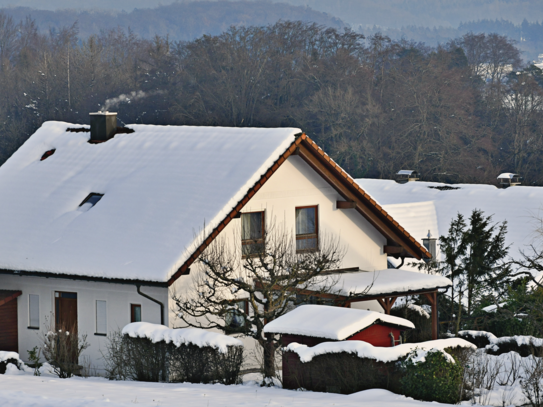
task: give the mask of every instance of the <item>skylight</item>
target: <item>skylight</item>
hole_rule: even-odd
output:
[[[85,211],[90,209],[91,208],[99,202],[103,196],[103,194],[95,193],[90,193],[82,202],[79,206],[81,209]]]

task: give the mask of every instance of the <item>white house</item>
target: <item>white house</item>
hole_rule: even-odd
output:
[[[48,324],[53,328],[75,329],[88,335],[89,348],[86,352],[96,368],[101,369],[100,351],[104,349],[107,334],[135,320],[176,326],[175,316],[171,311],[170,289],[181,290],[191,282],[190,272],[200,252],[219,235],[232,239],[240,239],[242,223],[257,220],[265,228],[272,222],[283,223],[304,247],[314,245],[323,231],[339,236],[347,251],[341,267],[350,272],[341,274],[339,290],[352,296],[361,293],[352,307],[389,311],[396,297],[419,292],[435,299],[437,289],[447,287],[451,283],[446,278],[388,269],[387,256],[421,258],[430,256],[425,249],[312,141],[297,128],[271,129],[133,125],[117,130],[115,115],[108,113],[91,115],[91,127],[59,122],[46,122],[0,169],[0,346],[0,350],[18,350],[24,360],[27,351],[39,344],[38,334]],[[365,292],[368,278],[375,282],[370,292]]]

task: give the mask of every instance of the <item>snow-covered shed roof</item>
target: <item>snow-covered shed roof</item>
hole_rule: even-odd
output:
[[[75,133],[66,131],[72,124],[61,122],[46,122],[0,169],[0,268],[7,269],[51,272],[64,274],[165,282],[174,274],[193,250],[194,243],[202,238],[201,229],[212,230],[294,141],[299,129],[292,128],[270,129],[173,126],[129,125],[135,132],[131,134],[118,134],[106,143],[88,144],[89,133]],[[79,205],[91,193],[105,194],[91,210],[82,210]],[[40,162],[45,151],[56,149],[53,155]]]
[[[492,185],[476,184],[457,184],[451,185],[433,182],[416,182],[399,184],[392,180],[356,179],[357,183],[378,202],[382,205],[385,210],[414,236],[420,243],[429,231],[436,238],[447,234],[451,222],[460,212],[468,219],[474,209],[481,209],[486,216],[492,215],[493,222],[507,221],[507,231],[505,243],[509,248],[509,254],[514,257],[519,257],[519,250],[529,252],[529,245],[537,243],[541,236],[536,232],[540,224],[538,220],[542,215],[543,187],[516,186],[512,188],[501,189]]]
[[[154,284],[172,284],[237,214],[254,194],[292,153],[300,156],[346,198],[355,202],[357,211],[381,232],[390,244],[400,246],[409,257],[430,257],[425,248],[401,226],[320,148],[297,128],[266,129],[176,126],[128,125],[134,132],[130,134],[119,134],[104,143],[90,144],[88,132],[68,132],[67,129],[81,126],[62,122],[45,122],[0,169],[0,272],[40,275],[45,273],[95,279],[124,280]]]
[[[373,311],[367,311],[358,309],[320,305],[303,305],[269,323],[264,328],[265,333],[300,335],[314,337],[336,340],[344,340],[376,323],[381,323],[395,326],[407,329],[411,329],[415,328],[412,322],[405,319]]]
[[[359,298],[385,295],[404,294],[431,291],[438,289],[450,287],[452,283],[449,279],[440,275],[434,275],[398,269],[387,269],[370,272],[359,272],[332,274],[321,278],[314,285],[315,288],[326,287],[331,287],[330,292],[342,296],[349,296]]]

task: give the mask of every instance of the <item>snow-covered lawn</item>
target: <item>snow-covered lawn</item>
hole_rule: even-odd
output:
[[[234,406],[291,407],[302,406],[306,407],[331,406],[353,407],[366,406],[390,407],[435,406],[438,404],[420,402],[383,390],[370,390],[349,395],[284,390],[277,388],[261,388],[253,382],[235,386],[192,384],[172,384],[118,381],[111,381],[101,378],[83,378],[61,379],[49,376],[37,377],[26,375],[0,375],[0,406],[21,407],[65,407],[126,406],[160,406],[221,407]]]

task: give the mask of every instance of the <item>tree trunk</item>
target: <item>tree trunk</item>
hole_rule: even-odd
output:
[[[266,340],[263,347],[264,349],[264,379],[271,378],[275,377],[276,374],[275,369],[275,348],[273,340],[273,334],[266,334]]]
[[[455,330],[455,335],[457,335],[460,329],[460,326],[462,314],[462,298],[459,294],[458,307],[457,320]]]

